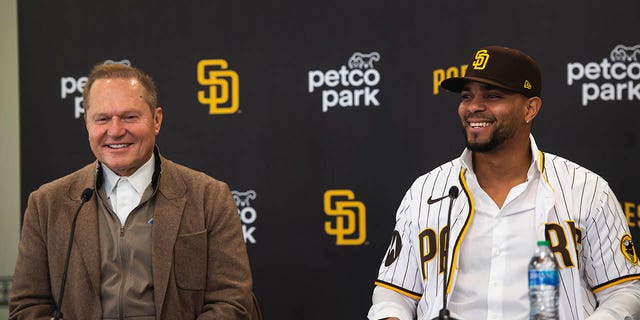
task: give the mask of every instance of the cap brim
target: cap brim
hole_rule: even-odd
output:
[[[459,93],[463,89],[465,84],[470,81],[474,81],[487,84],[501,88],[511,91],[519,92],[499,82],[487,79],[475,77],[455,77],[453,78],[449,78],[442,81],[440,85],[443,88],[448,91]]]

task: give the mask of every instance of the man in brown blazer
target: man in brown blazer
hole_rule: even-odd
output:
[[[44,185],[30,195],[24,219],[10,300],[10,319],[49,319],[59,310],[66,319],[135,319],[140,320],[163,319],[256,319],[260,317],[252,292],[252,278],[238,214],[227,185],[204,174],[177,164],[161,156],[155,143],[162,121],[162,110],[157,103],[157,90],[150,77],[137,68],[118,64],[103,64],[94,66],[84,90],[85,118],[91,149],[98,160],[69,175]],[[71,248],[66,285],[61,281],[74,214],[79,207],[74,239]],[[80,200],[83,193],[90,198],[85,203]],[[61,284],[65,286],[64,295],[60,297]]]

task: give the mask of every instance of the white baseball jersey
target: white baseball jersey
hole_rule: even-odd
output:
[[[640,268],[625,216],[614,194],[605,180],[596,174],[574,163],[560,157],[539,151],[531,135],[531,146],[541,178],[539,182],[535,207],[535,231],[538,239],[550,241],[560,268],[560,319],[582,320],[593,312],[598,304],[595,293],[620,283],[640,278]],[[418,300],[417,307],[417,319],[433,319],[442,307],[444,259],[440,257],[446,253],[449,259],[447,296],[455,289],[457,268],[459,264],[459,250],[474,216],[474,197],[469,190],[465,177],[469,169],[457,158],[418,178],[407,192],[397,212],[395,228],[390,247],[382,262],[375,284]],[[453,185],[461,190],[451,209],[451,237],[447,248],[443,248],[445,235],[448,230],[447,221],[450,200],[446,196]],[[525,228],[528,226],[514,226],[514,228]],[[513,281],[527,281],[526,278]]]

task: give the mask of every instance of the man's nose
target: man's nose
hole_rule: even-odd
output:
[[[473,98],[468,100],[466,104],[469,112],[474,112],[483,111],[486,109],[486,105],[484,100],[479,97],[475,97]]]
[[[110,123],[107,134],[111,137],[119,137],[124,135],[126,131],[124,126],[120,118],[118,117],[113,117]]]

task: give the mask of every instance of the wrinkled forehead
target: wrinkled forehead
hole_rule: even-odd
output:
[[[147,106],[149,107],[152,112],[156,108],[151,106],[149,94],[148,90],[144,86],[136,77],[107,77],[96,79],[92,85],[86,97],[87,100],[84,104],[86,113],[90,108],[89,106],[94,104],[92,100],[97,99],[96,93],[103,97],[107,97],[119,94],[130,94],[134,96]]]
[[[133,89],[146,91],[146,90],[139,80],[133,77],[106,77],[102,78],[97,78],[92,85],[92,89],[96,87],[103,87],[107,86],[110,90],[123,89]],[[93,89],[88,93],[93,93],[94,91]]]

